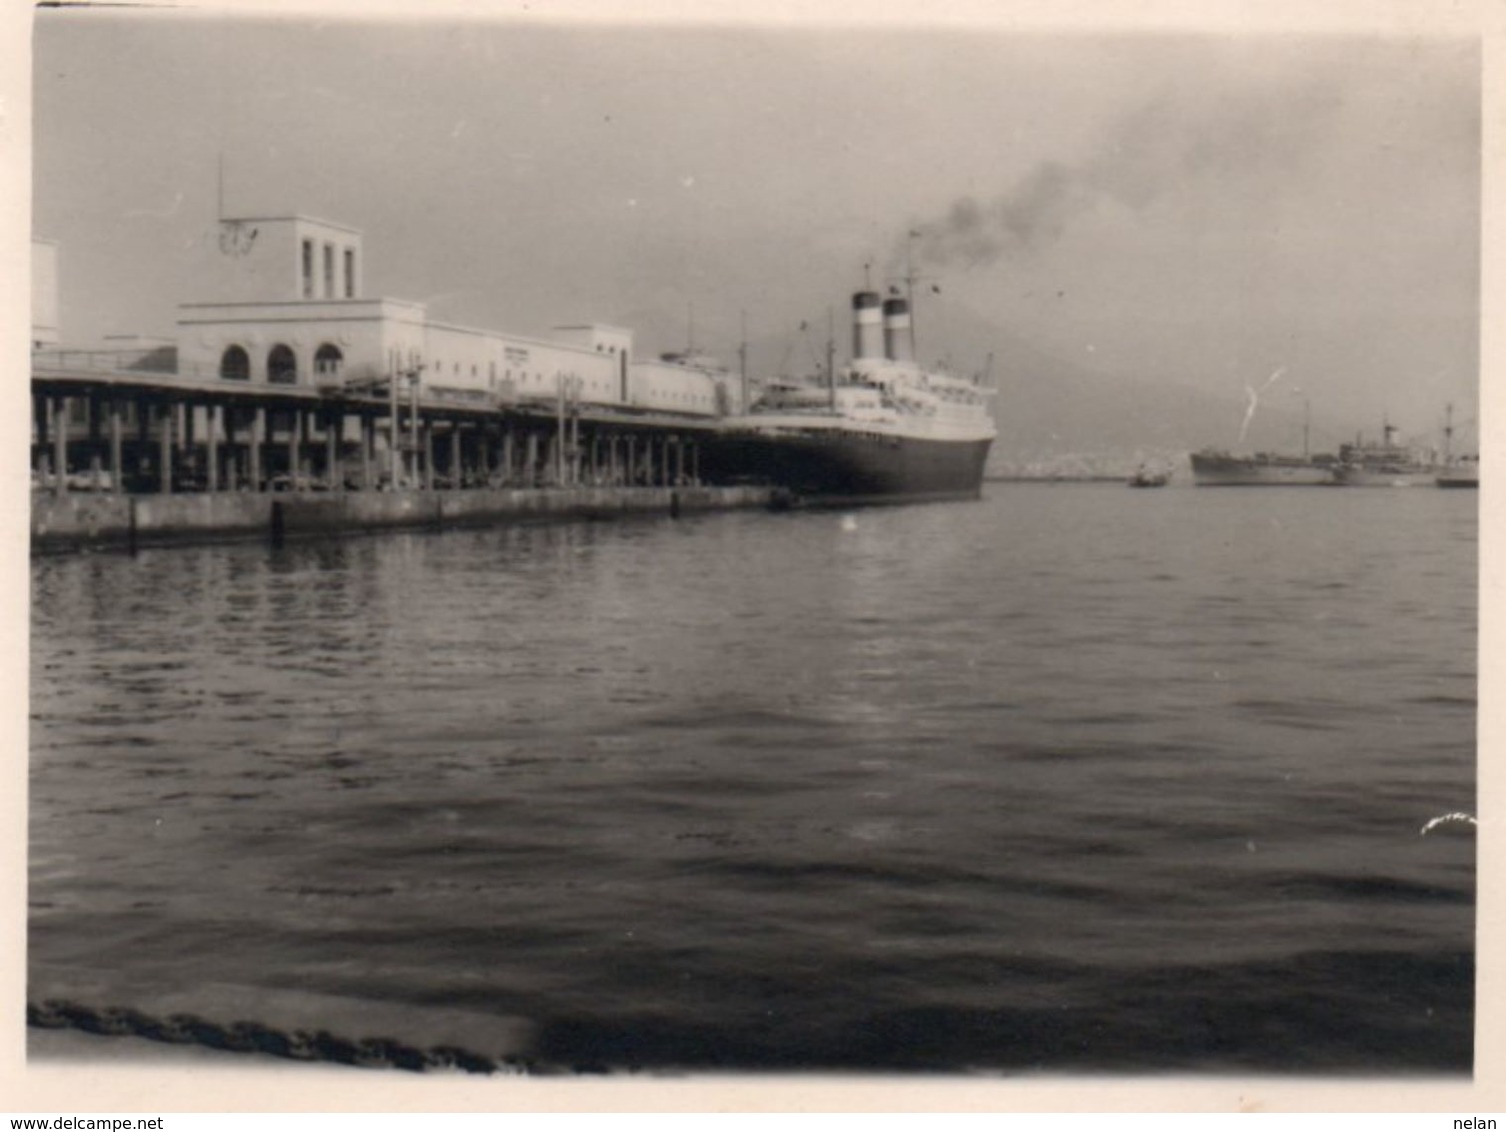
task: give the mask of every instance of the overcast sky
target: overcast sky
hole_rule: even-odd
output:
[[[367,246],[366,293],[427,301],[439,318],[528,334],[587,319],[634,327],[641,353],[683,346],[693,306],[696,343],[732,356],[743,310],[766,369],[803,320],[823,328],[833,306],[844,345],[847,301],[869,263],[875,283],[897,274],[909,231],[917,269],[942,289],[923,310],[930,354],[944,352],[935,330],[982,322],[1048,353],[1128,382],[1170,380],[1235,394],[1283,369],[1271,397],[1301,389],[1315,411],[1375,431],[1382,412],[1412,431],[1434,427],[1447,400],[1471,418],[1477,390],[1480,58],[1473,39],[1439,37],[1020,32],[983,30],[566,25],[543,22],[388,22],[64,9],[38,12],[35,42],[34,232],[60,241],[63,337],[80,342],[108,333],[172,334],[175,303],[198,296],[198,264],[214,253],[218,161],[223,154],[227,214],[307,213],[361,227]]]

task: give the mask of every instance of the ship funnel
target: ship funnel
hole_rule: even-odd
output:
[[[854,294],[852,302],[854,319],[853,359],[880,359],[884,357],[881,318],[881,298],[876,292],[862,291]]]
[[[903,362],[913,361],[911,333],[911,320],[908,302],[902,298],[892,298],[883,302],[883,335],[885,355],[889,360]]]

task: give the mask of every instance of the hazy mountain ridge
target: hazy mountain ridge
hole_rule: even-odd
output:
[[[1304,449],[1304,411],[1292,382],[1277,382],[1259,395],[1252,413],[1245,388],[1231,388],[1226,392],[1197,387],[1189,371],[1156,375],[1094,367],[1066,358],[962,304],[934,298],[918,312],[922,362],[967,374],[988,373],[998,434],[989,462],[990,474],[1109,476],[1125,474],[1142,464],[1170,467],[1185,465],[1186,453],[1209,447],[1241,452],[1270,451],[1297,454]],[[795,377],[816,374],[825,364],[828,324],[825,320],[791,327],[786,334],[754,337],[747,343],[750,375]],[[1371,440],[1380,437],[1380,407],[1374,420],[1337,420],[1314,410],[1308,429],[1308,447],[1312,453],[1333,452],[1362,431]],[[850,326],[836,320],[834,351],[839,367],[850,356]],[[710,351],[736,371],[737,346],[715,345]],[[1403,441],[1432,446],[1441,445],[1441,435],[1402,436]],[[1232,386],[1233,378],[1210,374],[1210,380]]]
[[[997,391],[994,409],[999,432],[990,463],[996,465],[1073,457],[1134,467],[1141,459],[1179,455],[1205,447],[1300,452],[1303,444],[1303,412],[1273,394],[1260,400],[1241,436],[1248,406],[1243,389],[1226,394],[1191,385],[1177,375],[1157,375],[1096,369],[1062,357],[1030,341],[1028,336],[1002,328],[970,312],[948,312],[947,325],[957,350],[979,350],[977,343],[988,342],[994,352],[993,383]],[[1315,416],[1310,431],[1313,450],[1336,449],[1342,430]]]
[[[953,307],[944,317],[945,342],[935,341],[939,328],[921,342],[921,358],[928,364],[948,358],[955,373],[987,373],[995,394],[993,409],[999,433],[990,458],[991,470],[1040,474],[1116,474],[1143,461],[1180,461],[1187,452],[1206,447],[1298,451],[1302,449],[1303,412],[1277,405],[1275,396],[1258,405],[1242,440],[1240,434],[1246,411],[1244,394],[1226,396],[1193,387],[1177,380],[1095,370],[1060,357],[966,310]],[[763,338],[749,343],[751,373],[813,373],[824,350],[825,326],[782,338]],[[1343,432],[1315,418],[1311,431],[1313,450],[1335,450]],[[838,365],[847,356],[847,330],[838,328]],[[932,316],[932,327],[944,321]]]

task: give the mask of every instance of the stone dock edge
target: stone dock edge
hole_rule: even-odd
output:
[[[680,486],[477,489],[463,491],[230,493],[131,495],[101,493],[33,494],[29,521],[32,554],[262,539],[272,541],[342,536],[382,530],[481,526],[528,520],[604,519],[636,515],[676,517],[693,512],[770,507],[772,490],[758,486]]]

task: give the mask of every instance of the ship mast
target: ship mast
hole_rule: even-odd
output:
[[[905,247],[905,269],[901,281],[904,287],[904,296],[909,316],[908,333],[910,358],[919,365],[919,358],[917,342],[917,324],[915,294],[915,285],[920,282],[924,282],[928,279],[915,269],[913,245],[922,236],[920,231],[912,229],[907,231]],[[889,293],[898,295],[898,291],[891,285]],[[932,291],[938,293],[941,289],[933,284]]]
[[[740,311],[740,329],[741,335],[738,350],[742,404],[740,411],[745,413],[748,409],[749,396],[747,362],[747,342],[746,309]]]
[[[910,357],[918,363],[918,355],[916,345],[916,313],[913,294],[916,277],[913,265],[913,243],[918,234],[914,229],[907,231],[906,248],[906,270],[904,278],[909,319],[909,333]]]
[[[826,368],[831,410],[836,410],[836,383],[834,362],[835,354],[834,327],[834,313],[832,308],[828,306],[828,336],[826,346]]]

